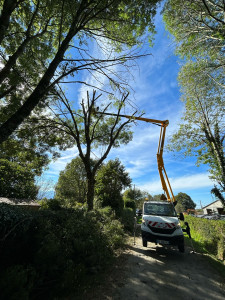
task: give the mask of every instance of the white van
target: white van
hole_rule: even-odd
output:
[[[166,201],[148,201],[143,203],[143,209],[142,222],[141,229],[143,246],[147,248],[147,241],[156,243],[154,244],[169,245],[177,245],[180,252],[184,252],[184,238],[182,229],[176,212],[173,203]],[[180,214],[180,219],[184,220],[183,214]]]

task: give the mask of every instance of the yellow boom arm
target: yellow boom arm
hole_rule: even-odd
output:
[[[157,125],[161,127],[159,142],[158,146],[157,157],[158,169],[162,186],[162,188],[164,191],[166,195],[168,201],[171,202],[175,203],[176,202],[174,196],[168,177],[164,166],[163,157],[164,144],[165,138],[166,128],[169,124],[169,120],[160,120],[145,118],[126,115],[119,115],[111,113],[99,112],[98,111],[94,113],[100,114],[119,117],[124,117],[133,120],[137,120],[146,122],[151,123]]]

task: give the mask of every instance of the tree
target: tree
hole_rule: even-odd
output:
[[[77,203],[87,203],[87,176],[85,168],[83,162],[80,157],[77,157],[67,164],[65,170],[61,171],[59,177],[55,190],[55,198],[60,200],[62,202],[67,206],[73,206]],[[92,164],[94,167],[94,160]]]
[[[224,67],[225,63],[224,50],[224,44],[225,38],[224,27],[225,23],[224,16],[225,9],[223,0],[195,0],[189,1],[167,0],[164,10],[164,18],[167,28],[173,35],[177,46],[176,51],[186,61],[179,74],[179,79],[183,93],[182,100],[185,104],[185,109],[183,119],[183,123],[180,124],[177,132],[173,135],[169,149],[174,151],[182,151],[185,156],[190,155],[196,155],[198,165],[202,163],[209,165],[211,177],[217,184],[212,191],[224,204],[225,200],[223,195],[225,192],[225,167],[224,140],[225,136],[224,125],[224,103],[223,105],[225,83],[224,78]]]
[[[186,156],[195,156],[197,159],[197,165],[206,164],[209,166],[210,177],[219,185],[219,189],[223,194],[225,191],[225,163],[224,142],[225,134],[224,127],[225,123],[224,114],[225,110],[224,105],[224,94],[219,87],[212,82],[210,78],[203,75],[200,78],[191,76],[191,69],[189,74],[187,68],[185,73],[180,75],[180,81],[182,84],[182,88],[183,94],[182,99],[185,105],[184,115],[182,118],[183,122],[179,126],[177,131],[169,141],[169,149],[172,151],[180,151]]]
[[[175,196],[176,202],[177,200],[177,205],[182,205],[182,206],[184,210],[191,209],[195,209],[196,205],[193,201],[190,196],[185,193],[179,192],[181,193],[179,193]]]
[[[102,207],[111,206],[115,210],[118,215],[124,206],[123,203],[122,190],[127,187],[131,185],[131,180],[128,174],[125,170],[125,168],[118,159],[113,160],[109,160],[107,164],[102,166],[98,172],[96,178],[95,192],[98,202],[100,202]]]
[[[137,208],[141,209],[143,205],[143,202],[146,201],[152,200],[152,196],[146,192],[136,188],[128,188],[123,194],[124,203],[125,202],[131,200],[133,200],[134,201]]]
[[[154,195],[152,200],[155,201],[161,201],[162,199],[161,200],[162,194],[157,194],[155,195]]]
[[[4,100],[1,106],[2,116],[0,127],[0,143],[6,140],[30,115],[32,111],[42,108],[55,97],[55,90],[60,89],[59,84],[65,84],[66,78],[70,80],[76,75],[74,82],[81,82],[77,75],[83,70],[90,72],[96,72],[107,77],[114,86],[119,85],[113,75],[112,66],[119,64],[123,65],[139,56],[127,49],[141,43],[141,37],[148,31],[148,36],[151,41],[154,32],[153,19],[156,12],[156,7],[159,0],[134,1],[100,0],[83,0],[79,1],[71,0],[40,0],[34,1],[20,0],[14,1],[6,0],[0,2],[1,8],[0,25],[1,31],[0,40],[1,44],[0,63],[1,67],[0,74],[0,98]],[[89,44],[94,41],[103,48],[109,50],[104,58],[95,57],[90,54]],[[108,47],[103,46],[108,42]]]
[[[47,114],[40,119],[35,117],[31,119],[32,123],[31,124],[34,133],[48,130],[53,135],[58,137],[61,136],[60,141],[64,140],[66,144],[71,146],[76,145],[81,159],[85,168],[87,179],[87,203],[89,211],[93,209],[95,178],[96,173],[102,163],[107,157],[112,147],[118,147],[122,144],[126,144],[131,140],[132,136],[130,129],[130,124],[135,121],[132,118],[122,122],[120,116],[121,109],[125,107],[126,101],[128,95],[123,96],[121,100],[117,102],[117,109],[116,116],[103,116],[102,114],[96,113],[95,108],[100,107],[100,111],[105,112],[110,106],[104,98],[100,103],[100,95],[97,96],[95,90],[91,98],[87,92],[87,100],[82,99],[81,109],[75,110],[72,102],[71,102],[65,97],[61,97],[55,104],[54,111],[54,117],[49,117]],[[98,148],[101,157],[92,164],[91,157],[94,148]],[[115,106],[111,105],[112,109],[116,110]]]
[[[37,187],[35,183],[34,173],[29,169],[15,162],[9,161],[5,159],[0,159],[0,193],[1,197],[15,198],[20,199],[30,199],[34,200],[36,198],[38,191]]]
[[[21,138],[17,136],[15,140],[11,138],[6,141],[0,145],[0,196],[15,198],[26,199],[35,199],[37,195],[38,191],[38,187],[35,182],[36,177],[41,175],[42,171],[48,164],[50,160],[50,152],[48,157],[46,153],[47,149],[45,144],[38,145],[34,142],[36,141],[35,137],[26,140]]]
[[[164,19],[167,28],[174,37],[177,47],[176,52],[183,58],[200,58],[201,61],[206,61],[201,66],[201,71],[209,69],[208,70],[212,71],[212,69],[218,72],[218,70],[224,73],[224,47],[225,35],[224,30],[225,22],[224,17],[225,9],[223,0],[192,0],[188,1],[182,0],[167,0],[164,9]]]

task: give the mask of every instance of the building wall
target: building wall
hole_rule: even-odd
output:
[[[223,206],[220,200],[217,201],[203,208],[203,213],[205,214],[220,213],[222,212],[223,208]]]

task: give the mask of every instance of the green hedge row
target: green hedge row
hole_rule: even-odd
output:
[[[185,216],[185,221],[187,221],[188,222],[191,229],[191,235],[195,242],[197,242],[203,251],[212,254],[218,258],[219,259],[223,261],[225,260],[225,221],[215,220],[211,220],[194,217],[189,216]]]
[[[86,286],[92,281],[92,277],[107,265],[113,257],[114,250],[123,245],[124,241],[124,234],[123,227],[119,221],[114,218],[111,208],[105,208],[101,210],[89,212],[79,209],[61,209],[53,210],[47,209],[36,212],[31,212],[5,204],[0,204],[0,298],[9,300],[12,299],[59,299],[71,294],[75,295],[80,293],[80,290]]]

